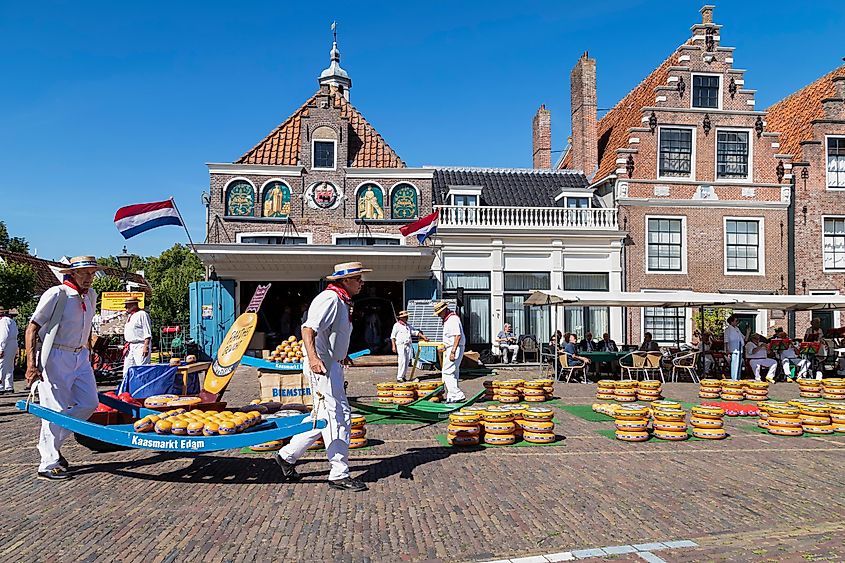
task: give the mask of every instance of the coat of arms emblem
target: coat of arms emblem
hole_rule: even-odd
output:
[[[339,189],[333,184],[329,182],[317,182],[310,186],[307,193],[307,198],[309,205],[314,208],[327,209],[334,209],[339,203],[342,195]]]

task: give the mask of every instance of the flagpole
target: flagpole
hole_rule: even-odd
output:
[[[168,199],[173,203],[174,210],[175,209],[185,231],[190,244],[192,250],[194,254],[197,254],[192,238],[189,231],[188,231],[186,223],[183,218],[175,202],[175,200],[172,196]]]

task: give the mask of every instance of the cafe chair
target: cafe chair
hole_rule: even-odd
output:
[[[659,377],[664,384],[665,381],[661,364],[663,357],[663,352],[646,352],[645,364],[643,367],[644,378],[655,379],[655,375]]]
[[[533,354],[535,361],[539,362],[540,354],[540,350],[537,341],[533,335],[523,335],[519,341],[520,349],[522,352],[522,360],[525,364],[527,354]]]
[[[696,370],[699,352],[692,352],[688,353],[680,354],[671,360],[673,365],[672,369],[671,378],[672,382],[677,382],[677,376],[678,372],[686,372],[694,383],[699,383],[699,378]]]
[[[570,356],[565,352],[559,355],[560,368],[556,378],[558,382],[565,372],[566,378],[565,382],[569,383],[573,374],[579,372],[583,377],[584,383],[587,383],[586,369],[587,365],[585,362],[578,365],[571,364],[569,360]]]
[[[646,353],[635,350],[619,359],[619,362],[621,370],[620,379],[626,379],[626,375],[628,380],[638,380],[641,373],[644,373],[646,362]]]

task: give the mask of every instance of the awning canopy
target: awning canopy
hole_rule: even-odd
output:
[[[524,304],[538,306],[548,305],[597,306],[653,307],[725,307],[734,309],[805,310],[845,310],[845,295],[794,295],[715,293],[706,293],[683,290],[672,292],[574,292],[552,290],[550,291],[534,291]]]
[[[431,267],[434,257],[432,248],[400,245],[388,246],[279,245],[249,244],[197,244],[196,248],[199,257],[206,266],[213,266],[218,277],[223,278],[257,281],[310,281],[317,280],[333,272],[333,266],[342,262],[359,261],[374,271],[365,275],[365,280],[378,281],[403,281],[407,279],[428,279],[431,275]]]

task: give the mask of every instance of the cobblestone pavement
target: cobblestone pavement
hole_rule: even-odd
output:
[[[16,412],[12,403],[26,395],[0,395],[0,487],[4,497],[0,514],[0,560],[5,561],[341,561],[466,561],[506,559],[607,546],[690,539],[699,547],[654,552],[666,561],[845,561],[845,437],[780,438],[739,429],[749,421],[728,419],[729,440],[631,444],[611,440],[595,432],[612,424],[588,422],[559,410],[557,432],[566,436],[563,447],[509,448],[462,451],[438,446],[434,436],[445,431],[445,425],[369,425],[367,435],[378,443],[372,448],[351,453],[352,474],[368,482],[371,491],[357,495],[327,488],[328,465],[322,453],[310,451],[300,468],[305,478],[297,484],[279,484],[277,467],[270,456],[226,452],[204,455],[181,455],[140,451],[95,454],[70,440],[62,451],[77,470],[75,480],[59,484],[35,479],[37,418]],[[389,381],[391,368],[348,369],[351,395],[374,396],[374,381]],[[243,404],[259,395],[255,371],[241,367],[226,395],[231,405]],[[592,404],[595,386],[557,383],[557,394],[565,404]],[[663,393],[668,397],[697,403],[697,385],[667,384]],[[772,398],[793,398],[798,390],[786,382],[773,387]],[[481,388],[482,376],[462,383],[467,393]],[[613,561],[642,560],[639,556],[619,555]]]

